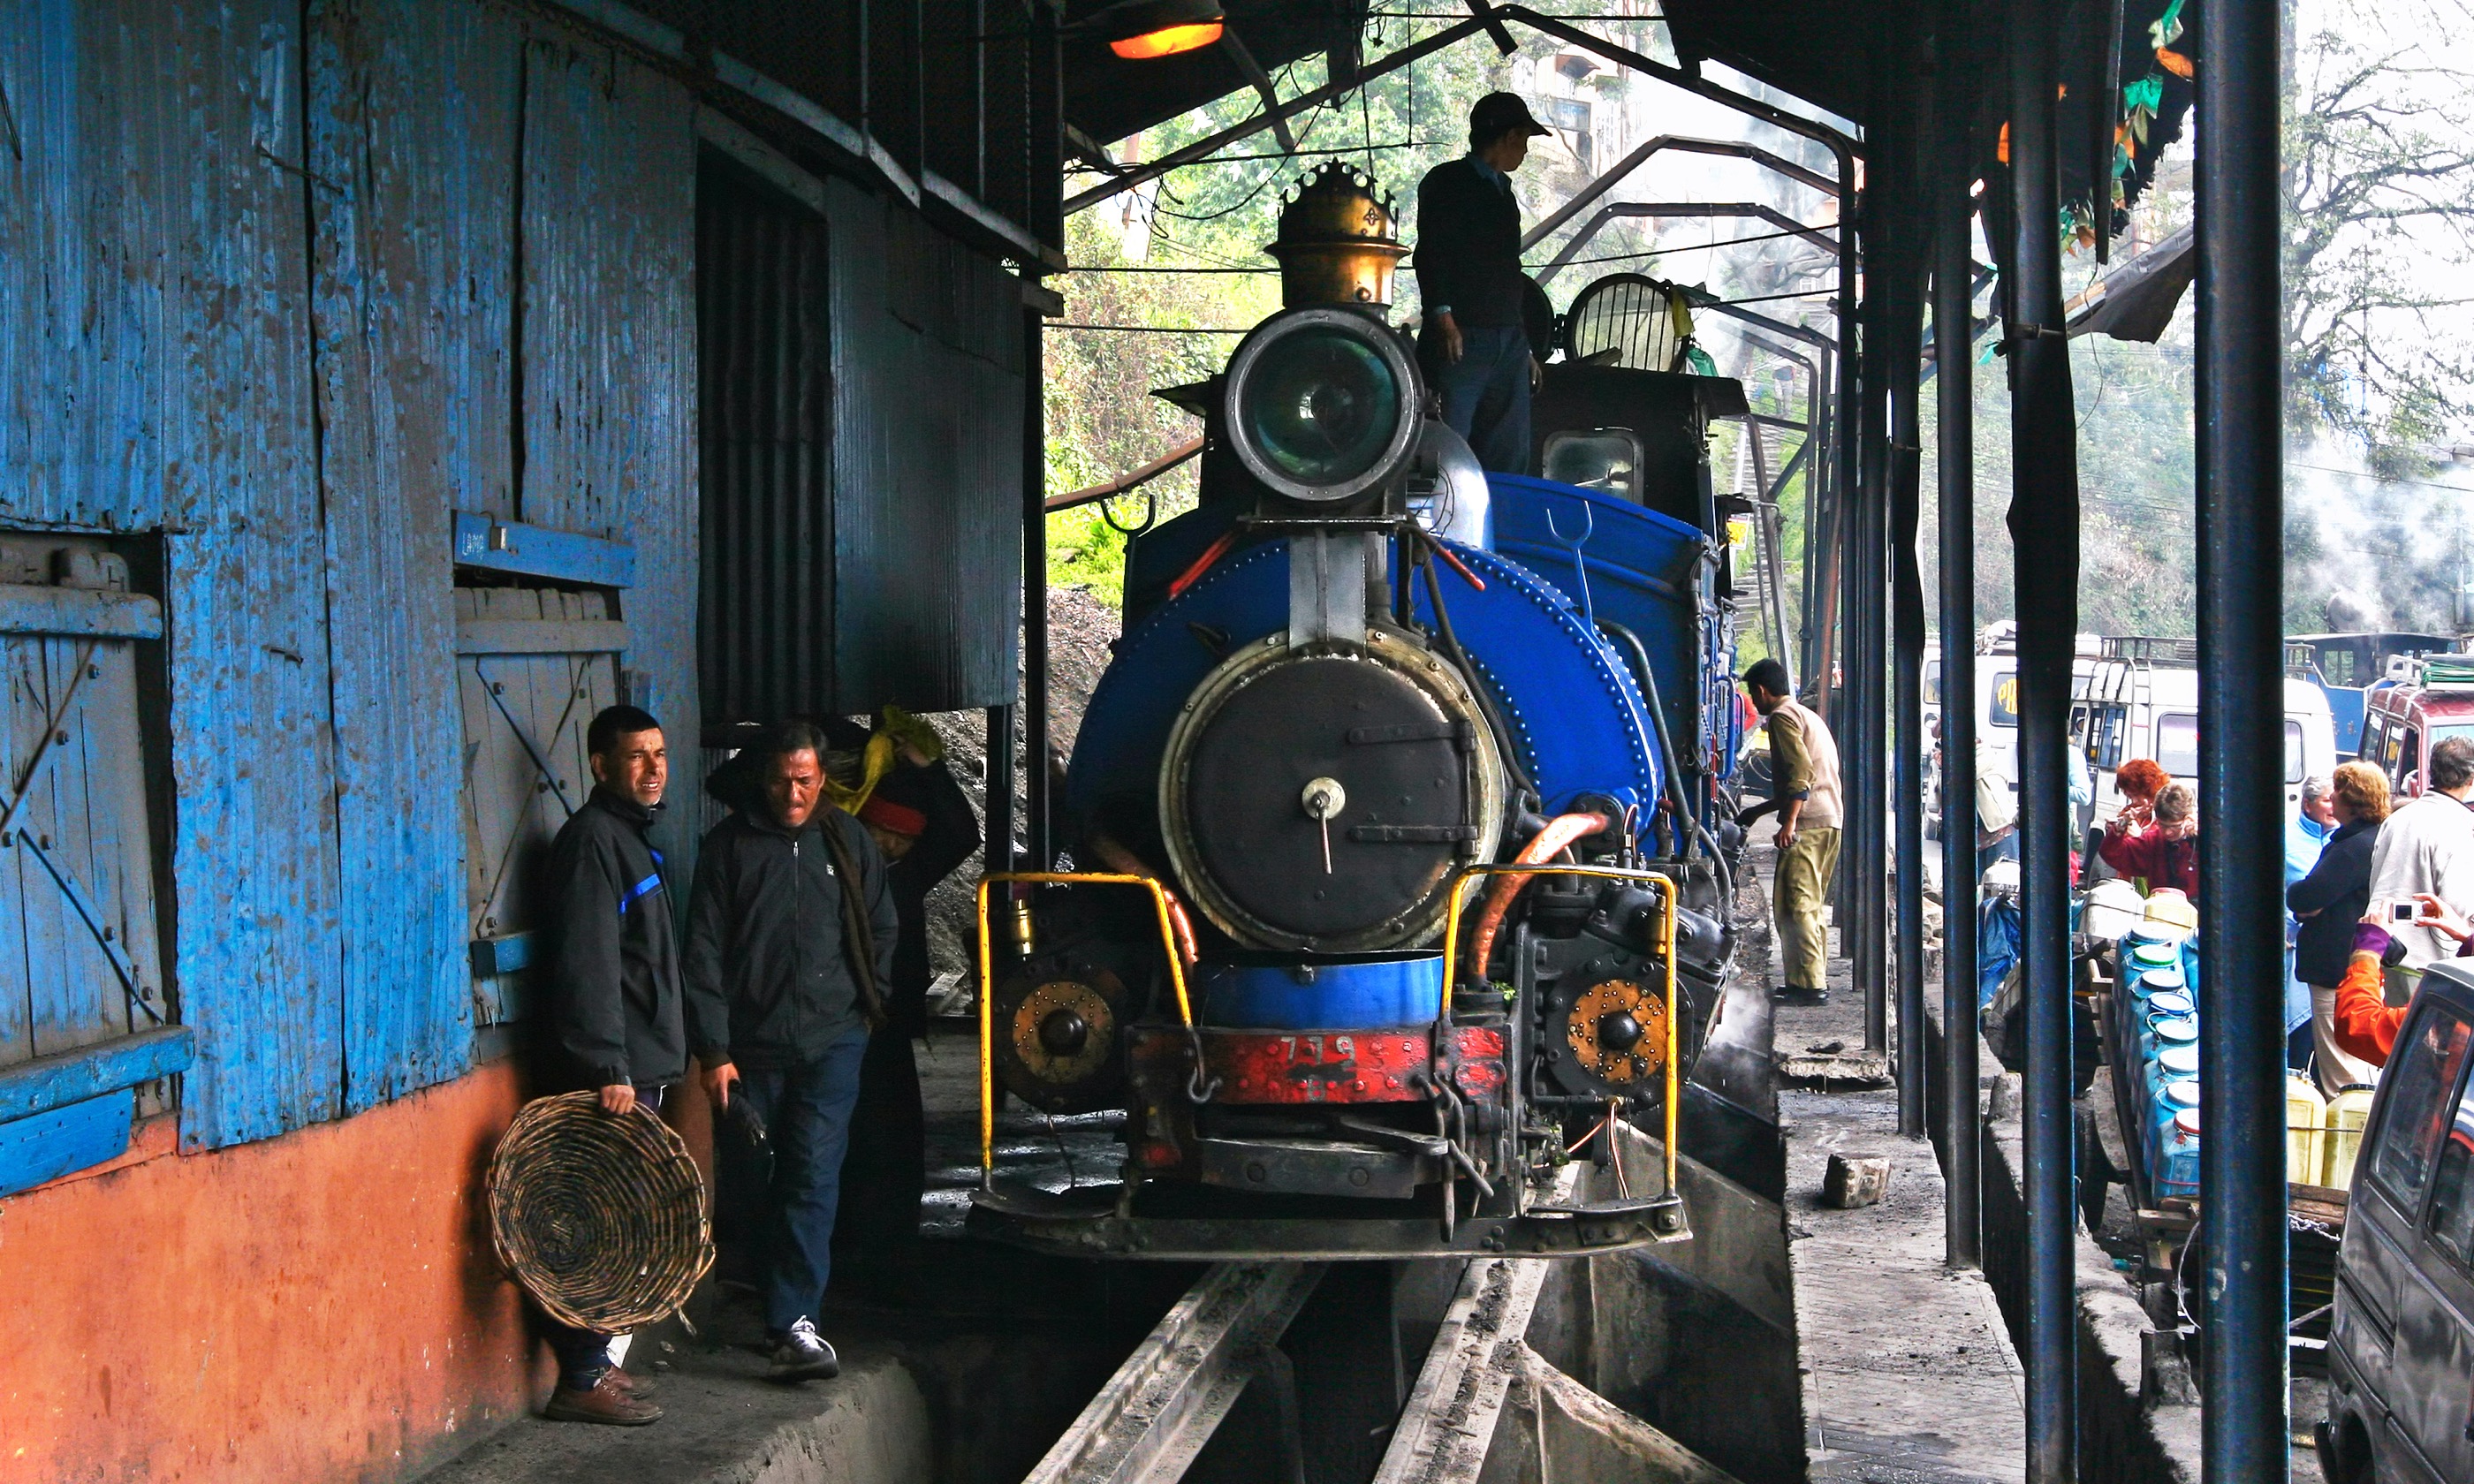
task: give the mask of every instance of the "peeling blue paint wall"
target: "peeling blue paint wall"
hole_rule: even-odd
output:
[[[467,754],[456,690],[451,513],[462,510],[628,543],[635,582],[619,595],[629,692],[668,717],[687,758],[697,718],[696,96],[683,78],[543,14],[469,0],[199,0],[109,8],[75,0],[0,0],[0,527],[159,536],[164,626],[158,783],[170,807],[158,872],[177,1017],[197,1038],[181,1117],[187,1147],[222,1147],[359,1111],[470,1069],[474,1021],[457,764]],[[1013,692],[1022,351],[1017,280],[875,188],[835,179],[835,370],[837,578],[832,628],[837,705],[981,706]],[[666,843],[684,868],[692,846],[682,819]]]

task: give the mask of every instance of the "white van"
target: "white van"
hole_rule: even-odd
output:
[[[2115,657],[2086,664],[2076,683],[2071,733],[2095,769],[2096,820],[2109,821],[2122,802],[2113,778],[2121,762],[2131,757],[2152,757],[2171,778],[2196,787],[2199,756],[2198,672],[2193,668],[2157,668],[2140,660]],[[2285,719],[2283,782],[2289,810],[2298,809],[2301,783],[2309,776],[2329,777],[2337,766],[2333,718],[2325,693],[2311,682],[2282,677]]]

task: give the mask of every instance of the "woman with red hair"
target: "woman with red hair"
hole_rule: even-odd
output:
[[[2161,765],[2152,759],[2142,757],[2125,760],[2117,768],[2115,783],[2123,800],[2122,814],[2137,816],[2135,824],[2145,826],[2151,818],[2155,799],[2171,780]]]

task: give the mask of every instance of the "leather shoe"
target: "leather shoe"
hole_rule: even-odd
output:
[[[640,1400],[648,1400],[657,1393],[658,1385],[652,1378],[626,1372],[614,1364],[606,1375],[617,1378],[628,1395]]]
[[[1771,997],[1775,1003],[1795,1006],[1817,1006],[1828,1003],[1830,992],[1825,988],[1810,988],[1792,986],[1785,986],[1772,992]]]
[[[644,1425],[662,1419],[663,1409],[630,1394],[615,1368],[600,1378],[591,1390],[578,1390],[562,1386],[555,1390],[543,1414],[549,1420],[615,1425]]]

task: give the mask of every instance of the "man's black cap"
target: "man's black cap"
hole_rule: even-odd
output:
[[[1483,96],[1472,108],[1469,124],[1470,136],[1474,142],[1485,143],[1516,131],[1530,136],[1541,136],[1551,132],[1537,122],[1520,97],[1509,92],[1495,92]]]

